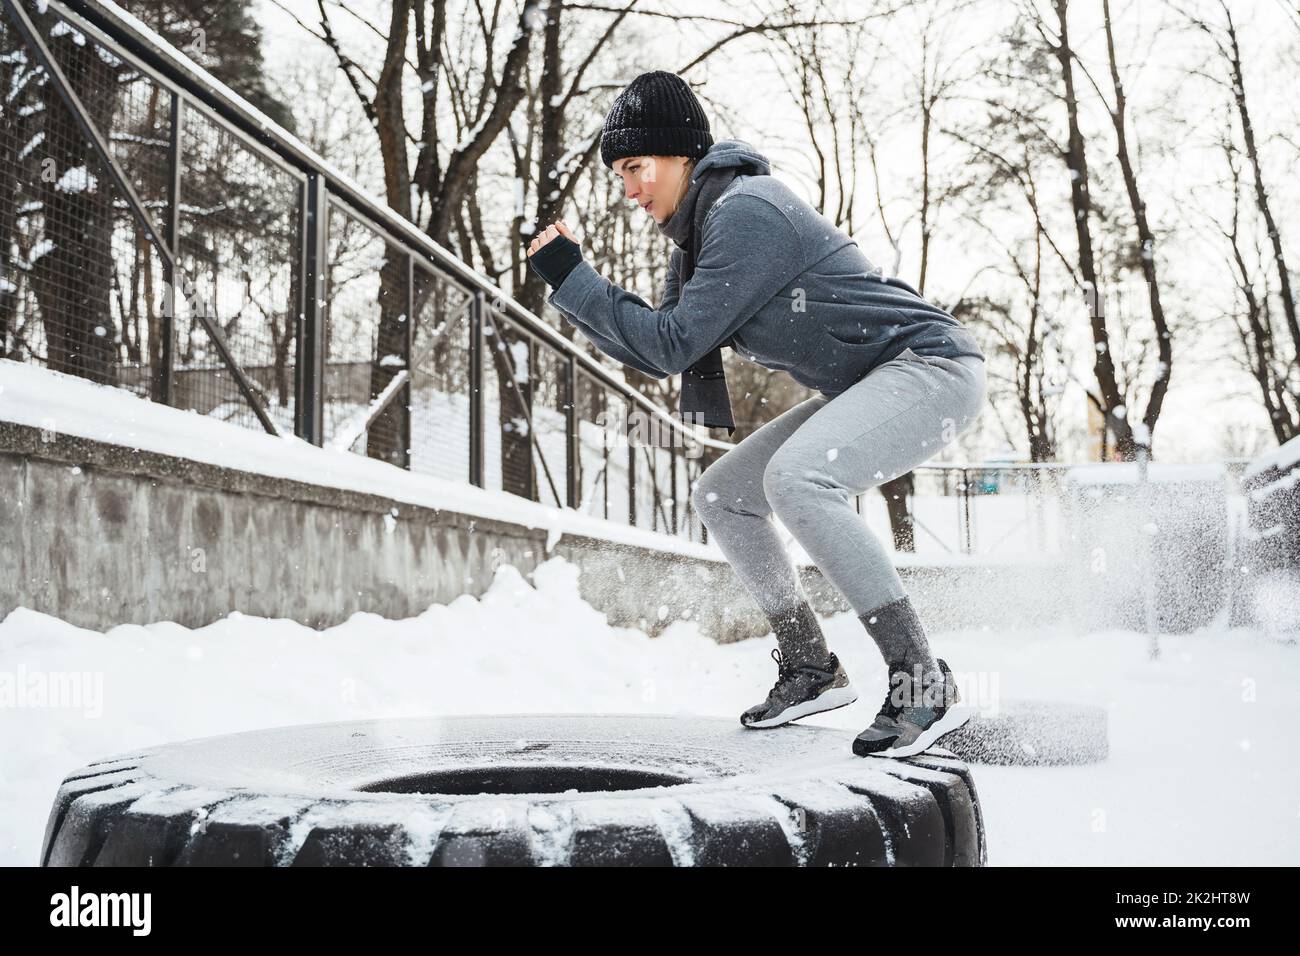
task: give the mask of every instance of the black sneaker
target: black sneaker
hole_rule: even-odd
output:
[[[860,756],[903,757],[921,753],[943,736],[967,722],[974,713],[974,708],[957,704],[960,699],[955,678],[944,660],[936,659],[944,681],[925,686],[921,693],[909,696],[904,688],[895,689],[894,673],[890,675],[890,689],[880,710],[871,726],[859,733],[852,743],[853,752]],[[896,701],[896,692],[902,701]]]
[[[784,660],[779,649],[774,647],[772,655],[779,665],[778,679],[764,703],[751,707],[742,714],[740,720],[743,726],[758,729],[775,727],[805,716],[846,706],[857,700],[857,695],[836,655],[831,653],[828,663],[822,667],[812,664],[792,665]]]

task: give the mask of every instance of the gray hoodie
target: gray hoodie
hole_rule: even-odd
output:
[[[718,140],[694,166],[693,177],[718,164],[740,166],[742,171],[712,206],[704,222],[694,276],[681,288],[677,277],[683,250],[674,247],[659,309],[602,277],[586,260],[577,264],[548,299],[604,353],[657,379],[681,373],[734,332],[733,349],[765,368],[787,371],[797,382],[833,398],[875,368],[909,349],[921,355],[985,357],[973,335],[948,312],[927,302],[904,280],[883,276],[851,239],[771,173],[768,159],[742,140]]]

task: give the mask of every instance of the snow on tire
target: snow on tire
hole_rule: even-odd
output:
[[[942,747],[899,760],[852,755],[849,731],[794,724],[760,732],[725,719],[671,715],[494,715],[357,721],[282,727],[171,743],[98,761],[67,775],[51,809],[42,850],[41,865],[919,865],[976,866],[987,863],[984,829],[972,775],[967,766]]]

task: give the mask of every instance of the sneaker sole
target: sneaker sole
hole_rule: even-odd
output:
[[[912,743],[898,747],[860,754],[857,749],[857,742],[854,743],[854,752],[861,756],[866,756],[896,758],[914,755],[927,749],[941,737],[964,725],[975,713],[974,707],[957,704],[950,708],[945,715],[924,731]]]
[[[859,698],[853,686],[849,685],[844,687],[831,689],[815,698],[790,707],[777,716],[749,723],[742,722],[742,726],[752,729],[765,729],[782,725],[799,718],[840,708],[853,703]]]

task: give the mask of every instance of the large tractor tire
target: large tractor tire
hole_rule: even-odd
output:
[[[893,865],[978,866],[987,862],[983,824],[970,768],[939,747],[903,760],[854,756],[846,731],[796,724],[758,732],[719,718],[630,715],[495,715],[358,721],[282,727],[171,743],[98,761],[66,776],[51,810],[42,851],[42,865],[438,865]]]

